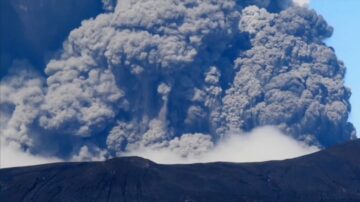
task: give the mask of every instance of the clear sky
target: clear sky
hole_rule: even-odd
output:
[[[327,44],[335,48],[338,58],[345,62],[346,67],[347,65],[346,85],[351,88],[353,94],[351,99],[352,107],[351,121],[353,122],[358,132],[358,137],[360,137],[360,0],[312,0],[310,6],[316,10],[319,14],[323,15],[330,25],[332,25],[335,29],[334,34],[331,39],[326,41]]]

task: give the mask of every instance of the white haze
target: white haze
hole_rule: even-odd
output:
[[[165,164],[178,164],[187,163],[210,162],[257,162],[273,160],[281,160],[298,157],[320,151],[317,147],[308,145],[283,134],[278,130],[273,127],[262,127],[256,129],[249,133],[243,134],[233,134],[219,142],[213,149],[208,152],[198,156],[191,156],[183,157],[167,148],[157,149],[159,150],[144,149],[127,153],[127,156],[138,156],[149,159],[155,162]]]
[[[20,150],[17,146],[13,145],[9,145],[1,144],[0,147],[0,168],[5,168],[16,167],[27,166],[45,164],[49,163],[60,162],[61,160],[56,158],[50,157],[44,157],[30,154],[30,153],[23,151]]]
[[[126,153],[126,156],[138,156],[149,159],[157,163],[166,164],[200,163],[209,162],[257,162],[273,160],[281,160],[298,157],[319,151],[317,147],[308,145],[283,134],[278,130],[273,127],[262,127],[256,129],[249,133],[243,134],[234,134],[229,136],[216,144],[213,149],[201,155],[195,155],[184,157],[174,152],[168,148],[164,148],[156,150],[144,149]],[[7,145],[1,145],[1,168],[25,166],[44,164],[48,163],[61,162],[61,159],[38,156],[33,155],[27,152],[22,151],[15,146]]]
[[[300,6],[306,6],[310,4],[310,0],[294,0],[294,2]]]

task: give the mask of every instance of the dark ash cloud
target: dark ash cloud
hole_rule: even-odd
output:
[[[39,94],[23,102],[5,99],[1,104],[12,107],[2,107],[9,118],[2,121],[3,135],[7,141],[15,142],[32,153],[55,155],[66,158],[86,159],[95,154],[107,157],[142,148],[156,149],[171,148],[181,154],[206,152],[229,134],[247,132],[262,126],[273,125],[294,138],[317,146],[326,147],[355,138],[355,129],[348,121],[350,110],[350,90],[344,86],[345,66],[337,58],[333,49],[324,45],[323,40],[331,36],[333,29],[312,10],[294,5],[289,1],[181,0],[122,0],[113,8],[112,2],[107,2],[108,11],[84,22],[71,32],[58,55],[51,59],[45,69],[46,83],[32,81],[35,77],[22,79],[23,86],[4,81],[20,78],[8,76],[1,84],[1,88],[11,90],[2,92],[25,92]],[[30,117],[23,117],[19,110],[29,110],[33,112]],[[10,131],[18,131],[21,125],[21,138]],[[29,90],[28,79],[35,87]],[[187,148],[188,142],[196,144]]]

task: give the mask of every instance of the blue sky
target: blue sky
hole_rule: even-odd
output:
[[[330,25],[332,25],[335,29],[334,34],[331,39],[326,41],[327,44],[335,48],[338,58],[345,62],[346,67],[347,65],[346,85],[351,88],[353,94],[351,99],[352,107],[351,121],[353,122],[358,132],[358,137],[360,137],[360,77],[360,25],[359,21],[360,17],[360,0],[312,0],[310,6],[316,10],[319,14],[323,15]]]

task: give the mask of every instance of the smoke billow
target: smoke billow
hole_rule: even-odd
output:
[[[24,150],[36,154],[75,160],[101,159],[141,151],[171,151],[181,157],[205,155],[221,145],[245,147],[242,143],[233,145],[222,143],[235,134],[242,134],[262,126],[272,125],[291,137],[319,147],[326,147],[355,138],[355,129],[348,121],[351,91],[344,86],[345,66],[336,56],[333,49],[322,42],[331,35],[333,30],[322,17],[306,7],[300,7],[284,0],[273,1],[199,0],[121,0],[117,4],[113,1],[103,1],[107,11],[93,19],[84,20],[81,26],[71,32],[60,51],[50,60],[45,69],[46,78],[25,71],[27,67],[3,79],[0,85],[1,111],[5,116],[1,120],[1,135],[6,142],[14,142]],[[243,138],[232,138],[231,140],[242,142]],[[20,66],[30,66],[23,62],[19,62]]]

